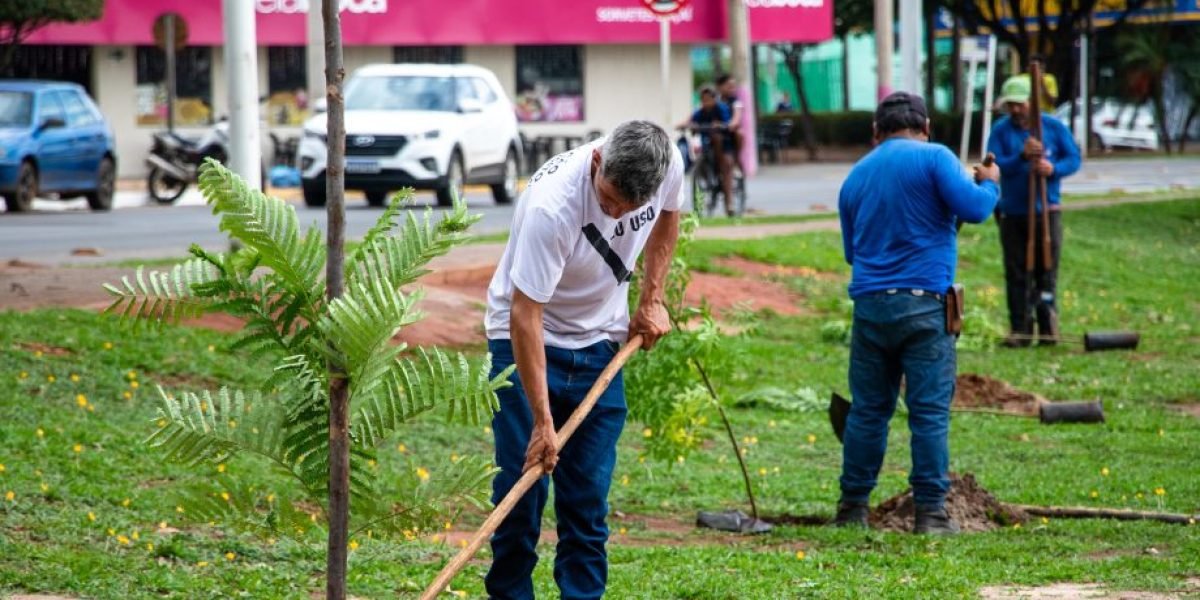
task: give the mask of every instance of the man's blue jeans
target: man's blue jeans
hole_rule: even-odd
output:
[[[912,467],[909,479],[917,506],[934,509],[942,508],[949,485],[949,459],[948,436],[951,403],[955,388],[956,366],[955,337],[945,331],[944,302],[928,293],[918,297],[905,289],[895,293],[877,292],[855,299],[849,378],[853,399],[843,439],[842,502],[868,503],[886,452],[889,424],[895,409],[902,375],[905,381],[911,443]]]
[[[627,415],[622,377],[619,372],[587,417],[559,454],[559,461],[553,473],[558,539],[554,575],[563,599],[597,599],[603,597],[607,579],[607,499],[616,459],[616,445]],[[530,599],[534,597],[531,575],[537,562],[536,546],[549,487],[548,478],[542,478],[517,504],[492,537],[493,563],[484,581],[491,599]],[[551,410],[557,430],[563,425],[617,352],[617,344],[605,341],[575,351],[546,346],[547,380]],[[493,503],[499,503],[521,476],[533,423],[532,412],[516,372],[509,378],[514,386],[498,392],[501,409],[493,417],[496,464],[500,469],[493,482]],[[492,377],[515,362],[510,340],[490,340],[488,345],[493,359]]]

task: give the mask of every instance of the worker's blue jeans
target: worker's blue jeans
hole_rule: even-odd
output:
[[[602,598],[607,580],[607,499],[616,459],[616,444],[624,425],[627,410],[622,378],[619,372],[593,409],[559,454],[559,462],[550,478],[542,478],[514,508],[490,540],[494,559],[485,581],[489,597],[499,599],[530,599],[534,597],[531,575],[538,560],[536,548],[549,489],[549,479],[553,479],[558,539],[554,576],[564,600]],[[617,345],[606,341],[576,350],[546,347],[547,379],[550,403],[556,430],[564,424],[616,353]],[[501,408],[493,417],[492,426],[495,438],[495,461],[500,470],[493,482],[493,503],[499,503],[521,476],[533,423],[532,412],[516,372],[510,378],[513,386],[498,392]],[[492,377],[515,362],[510,340],[489,340],[493,364]]]
[[[956,376],[955,337],[945,331],[944,301],[931,294],[913,295],[908,289],[893,293],[877,292],[855,299],[849,375],[849,382],[853,399],[844,434],[840,501],[848,503],[868,503],[886,452],[889,422],[894,412],[903,375],[911,441],[912,467],[909,478],[917,507],[933,509],[942,508],[948,488],[950,404],[954,393]]]

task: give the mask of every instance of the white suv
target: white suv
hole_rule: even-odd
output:
[[[474,65],[380,64],[358,68],[345,85],[346,162],[345,169],[345,189],[364,191],[368,203],[376,207],[386,203],[389,192],[404,187],[436,190],[438,205],[449,206],[466,184],[490,184],[496,203],[509,203],[516,198],[522,147],[513,106],[492,72]],[[297,155],[306,205],[323,206],[326,200],[325,174],[327,165],[326,114],[318,114],[307,120]]]

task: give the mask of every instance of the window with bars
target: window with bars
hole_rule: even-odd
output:
[[[464,62],[464,51],[462,46],[395,46],[393,50],[393,62],[398,64],[403,63],[457,64]]]
[[[81,85],[92,94],[92,70],[93,48],[89,46],[63,45],[31,45],[17,45],[14,50],[9,72],[0,74],[19,79],[39,79],[71,82]]]
[[[516,46],[517,99],[516,105],[519,121],[534,121],[578,122],[584,120],[583,59],[583,47],[575,45],[560,45],[556,46]]]
[[[306,48],[302,46],[273,46],[267,48],[268,93],[267,104],[267,118],[272,125],[300,125],[308,115],[307,76],[307,57]]]
[[[177,126],[199,126],[213,123],[212,96],[212,49],[206,46],[189,46],[176,52],[176,89],[175,122]],[[151,46],[140,46],[136,48],[137,119],[138,125],[151,126],[165,125],[167,120],[166,54],[161,49]]]

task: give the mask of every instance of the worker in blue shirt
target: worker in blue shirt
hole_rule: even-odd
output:
[[[1030,137],[1029,123],[1031,118],[1029,107],[1031,88],[1029,75],[1018,75],[1008,79],[1002,87],[999,102],[1009,114],[993,125],[988,142],[988,151],[994,154],[1001,173],[1001,201],[997,215],[1003,254],[1011,335],[1005,339],[1004,345],[1011,347],[1027,346],[1033,338],[1034,312],[1036,316],[1039,344],[1054,344],[1058,336],[1058,319],[1056,307],[1057,270],[1063,235],[1061,219],[1060,191],[1062,179],[1077,172],[1081,165],[1080,152],[1068,128],[1052,115],[1041,114],[1042,142]],[[1049,269],[1042,263],[1041,200],[1035,203],[1035,256],[1039,257],[1031,274],[1026,271],[1029,207],[1029,171],[1031,167],[1046,180],[1049,232],[1052,262]]]
[[[925,101],[919,96],[899,91],[885,98],[876,110],[873,124],[877,147],[854,166],[840,190],[839,209],[846,261],[853,267],[849,293],[854,302],[849,381],[853,399],[844,432],[841,490],[835,525],[866,527],[868,505],[886,450],[889,422],[895,409],[902,377],[906,380],[905,402],[908,408],[912,459],[910,478],[916,507],[914,533],[957,533],[958,526],[943,509],[949,485],[949,411],[956,380],[955,336],[947,330],[946,294],[954,279],[957,256],[956,220],[981,223],[992,213],[999,195],[997,166],[975,166],[974,181],[947,147],[929,142],[929,124]]]

